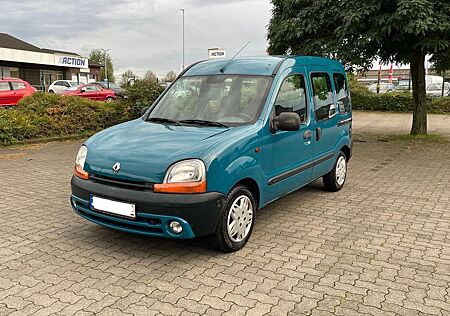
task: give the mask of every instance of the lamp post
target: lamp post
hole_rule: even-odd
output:
[[[104,64],[105,74],[105,81],[106,79],[108,90],[109,88],[109,83],[107,71],[107,54],[106,56],[107,52],[111,49],[102,49],[104,48],[100,49],[104,52],[104,60],[105,66]]]
[[[185,11],[184,9],[180,9],[180,10],[182,13],[182,70],[184,70],[185,66],[185,30],[184,21]]]

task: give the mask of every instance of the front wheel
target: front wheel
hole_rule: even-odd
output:
[[[225,204],[220,218],[214,234],[210,236],[210,244],[216,249],[220,251],[229,253],[234,252],[242,248],[248,241],[252,232],[255,220],[256,202],[251,192],[244,185],[238,185],[232,189]]]
[[[107,97],[106,99],[106,103],[107,102],[109,103],[113,101],[113,98],[109,97]]]
[[[325,189],[329,191],[336,192],[342,189],[345,183],[347,174],[347,160],[346,155],[341,151],[333,168],[330,172],[323,176],[323,181]]]

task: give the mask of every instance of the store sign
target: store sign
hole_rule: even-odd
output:
[[[89,68],[88,63],[88,58],[70,56],[60,55],[55,55],[55,64],[59,66],[69,67],[74,68],[82,68],[86,69]]]
[[[208,49],[208,55],[209,59],[213,59],[226,58],[226,50],[222,49]]]

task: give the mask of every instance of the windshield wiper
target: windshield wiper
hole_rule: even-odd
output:
[[[151,117],[146,120],[146,121],[153,122],[166,123],[178,125],[181,125],[179,121],[171,119],[158,117]]]
[[[225,124],[218,122],[205,120],[197,119],[189,119],[185,120],[181,120],[178,122],[183,123],[189,124],[204,125],[211,126],[226,127],[228,128],[229,126]]]

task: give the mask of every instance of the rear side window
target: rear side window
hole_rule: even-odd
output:
[[[70,84],[67,82],[61,82],[62,86],[66,87],[70,87]]]
[[[10,91],[10,87],[9,82],[0,82],[0,91]]]
[[[346,80],[344,75],[340,73],[334,73],[333,76],[336,92],[338,103],[339,111],[341,114],[345,114],[351,110],[351,105],[348,87],[347,86]]]
[[[283,82],[278,93],[275,103],[275,115],[277,116],[283,112],[295,112],[300,116],[301,122],[305,122],[307,119],[307,99],[304,76],[300,75],[296,74],[297,75],[292,75],[286,78]]]
[[[317,120],[324,120],[329,118],[330,112],[330,108],[334,107],[334,103],[332,90],[330,78],[327,73],[311,73],[311,79],[313,88],[314,102],[314,109]]]
[[[26,89],[26,87],[24,83],[18,82],[11,82],[13,89],[13,90],[17,90]]]

